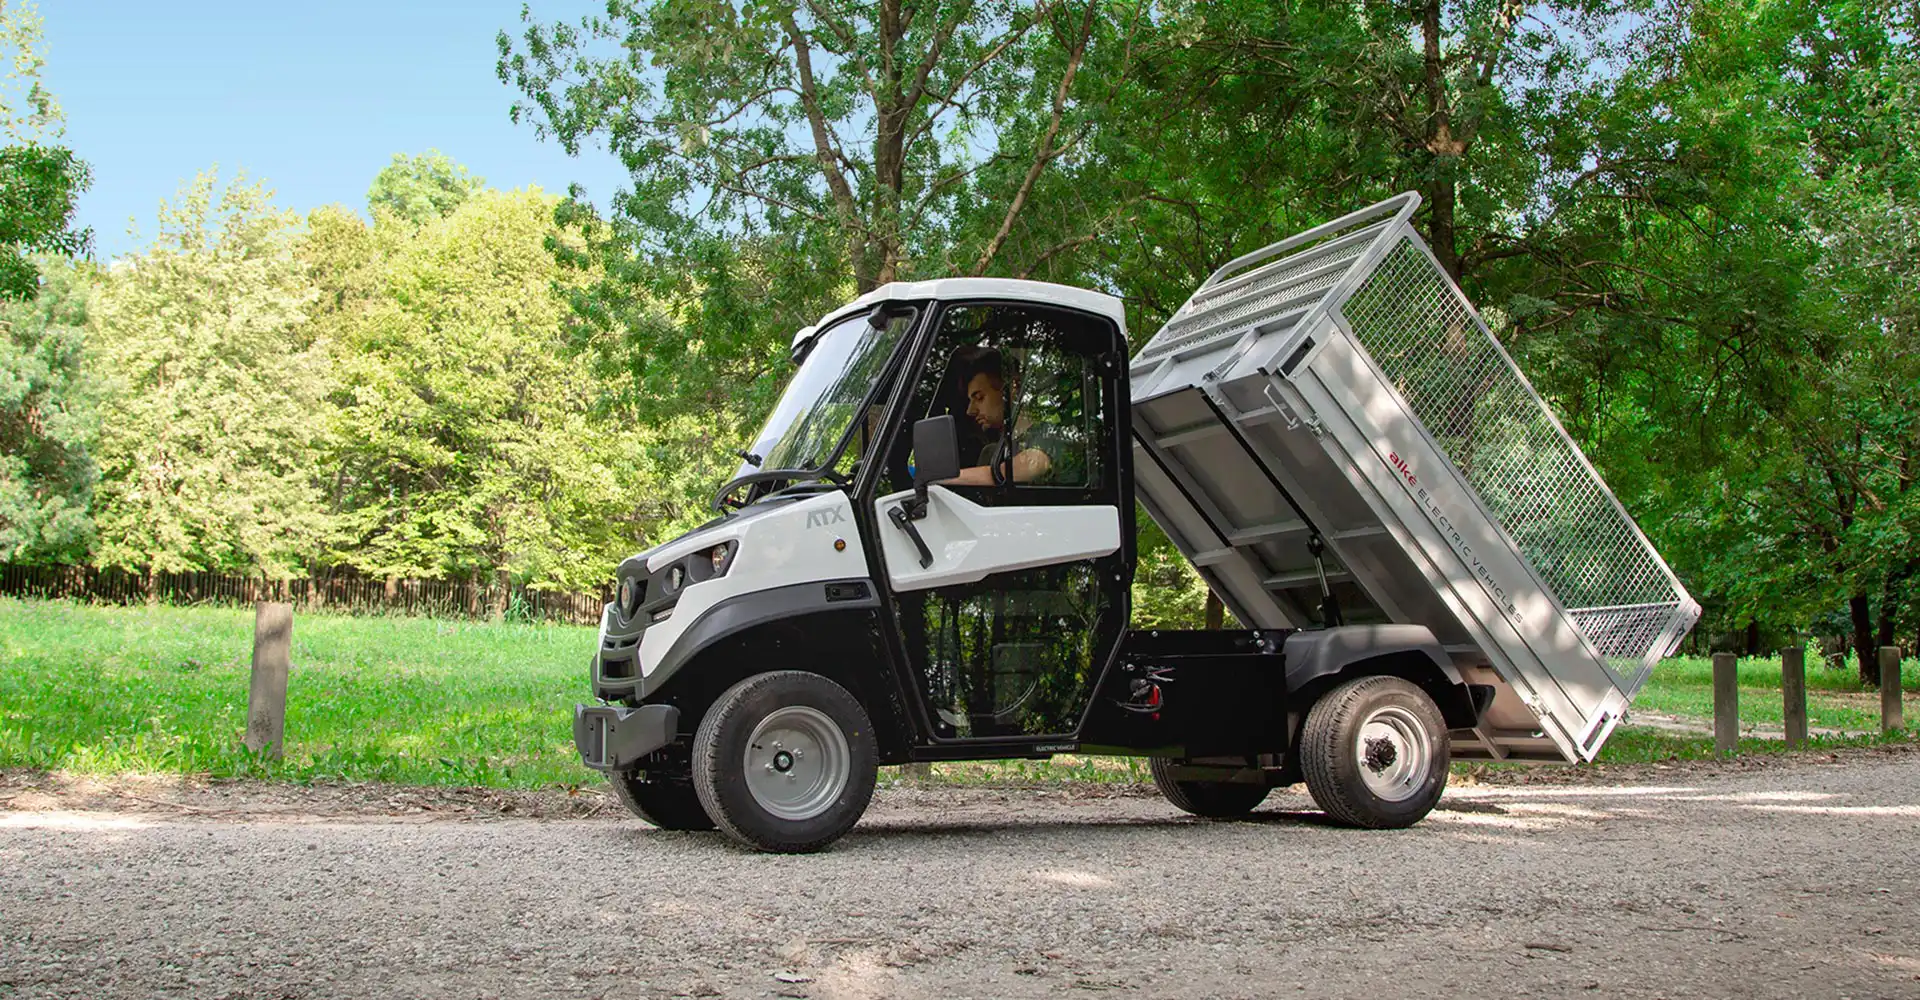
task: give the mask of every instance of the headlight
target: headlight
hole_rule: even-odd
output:
[[[713,547],[707,554],[711,562],[713,577],[723,576],[730,564],[730,558],[733,546],[728,543]]]

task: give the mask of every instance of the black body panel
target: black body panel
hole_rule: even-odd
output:
[[[1207,631],[1130,631],[1092,706],[1079,741],[1090,752],[1102,750],[1180,757],[1282,753],[1288,744],[1284,646],[1290,632],[1283,630]]]

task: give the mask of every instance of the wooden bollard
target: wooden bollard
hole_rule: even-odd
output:
[[[1808,737],[1808,715],[1805,676],[1805,651],[1803,646],[1792,646],[1781,650],[1782,671],[1783,713],[1786,746],[1790,749],[1804,747]]]
[[[271,757],[278,758],[283,754],[285,711],[290,665],[290,646],[292,623],[292,605],[285,603],[257,602],[245,746],[256,753],[265,750]]]
[[[1890,733],[1903,728],[1903,717],[1900,652],[1899,647],[1885,646],[1878,650],[1879,664],[1882,724],[1882,733]]]
[[[1714,653],[1712,659],[1712,671],[1715,749],[1717,753],[1730,753],[1736,750],[1739,733],[1738,692],[1735,654],[1730,653]]]

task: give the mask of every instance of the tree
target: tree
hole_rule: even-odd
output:
[[[97,454],[102,476],[94,511],[99,536],[93,559],[101,565],[153,571],[222,570],[281,578],[294,575],[329,542],[334,528],[324,504],[320,458],[327,446],[329,377],[324,344],[314,342],[304,323],[317,295],[292,256],[299,218],[274,208],[266,188],[239,178],[222,187],[206,172],[161,208],[159,233],[152,248],[117,265],[102,284],[96,299],[87,362],[101,374],[107,392]]]
[[[20,0],[0,0],[0,59],[4,59],[5,69],[0,75],[0,128],[10,142],[29,142],[46,135],[58,135],[64,114],[56,99],[40,83],[40,74],[45,62],[42,50],[44,46],[43,23],[34,4]]]
[[[648,500],[664,499],[653,476],[668,478],[649,454],[655,439],[626,410],[597,410],[603,392],[590,369],[565,355],[567,277],[545,247],[556,199],[534,190],[506,193],[488,190],[474,193],[445,217],[401,230],[382,222],[368,230],[349,216],[316,214],[311,226],[313,264],[347,276],[324,318],[338,334],[334,356],[339,375],[335,499],[345,530],[333,557],[375,577],[466,577],[494,583],[495,602],[505,601],[507,583],[516,578],[536,587],[595,587],[664,517]]]
[[[768,4],[686,0],[618,0],[576,25],[527,22],[518,41],[501,33],[499,75],[523,93],[512,114],[570,152],[602,141],[627,167],[634,183],[599,214],[574,201],[559,216],[584,237],[579,256],[561,258],[604,275],[574,296],[586,343],[642,377],[643,403],[690,409],[711,406],[711,391],[752,385],[754,401],[766,401],[774,362],[790,333],[848,297],[896,279],[957,273],[1026,273],[1047,249],[1028,229],[1038,218],[1042,233],[1090,221],[1067,203],[1040,205],[1042,194],[1081,150],[1093,117],[1115,91],[1111,81],[1088,77],[1095,63],[1111,78],[1124,70],[1127,39],[1096,3],[1063,0]],[[693,308],[664,316],[659,302],[689,303]],[[692,365],[685,378],[651,378]]]
[[[1892,636],[1912,573],[1912,466],[1919,443],[1906,401],[1919,386],[1910,280],[1916,245],[1910,220],[1920,197],[1913,156],[1901,143],[1912,134],[1914,39],[1912,9],[1808,2],[1758,5],[1733,1],[1662,8],[1628,42],[1639,57],[1596,95],[1582,127],[1590,151],[1547,195],[1553,207],[1511,259],[1510,342],[1668,556],[1724,623],[1803,622],[1844,606],[1864,680],[1872,681],[1876,636]]]
[[[369,188],[368,199],[369,212],[376,215],[384,210],[417,224],[446,216],[473,194],[485,188],[484,179],[473,175],[441,152],[431,149],[420,155],[395,154],[391,163],[377,174]]]
[[[71,228],[76,198],[91,184],[89,170],[68,149],[42,143],[42,138],[59,136],[62,113],[55,99],[40,85],[39,74],[44,63],[40,19],[32,4],[0,2],[0,55],[8,63],[5,76],[0,78],[0,127],[9,143],[0,149],[0,300],[32,298],[37,286],[37,268],[30,258],[37,253],[77,256],[90,250],[91,231]]]
[[[37,253],[71,257],[85,254],[91,247],[91,231],[71,229],[76,197],[91,184],[87,167],[63,148],[32,145],[0,147],[0,300],[30,298],[37,292],[38,270],[31,257]]]
[[[91,380],[82,363],[92,273],[88,268],[52,258],[39,258],[39,295],[29,302],[0,304],[0,562],[83,561],[92,530],[89,508],[97,473],[89,452],[97,425]]]

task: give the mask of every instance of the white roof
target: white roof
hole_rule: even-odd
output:
[[[849,314],[869,309],[878,302],[896,300],[953,300],[984,299],[1030,301],[1082,310],[1110,318],[1125,334],[1124,305],[1118,297],[1085,289],[1045,282],[998,278],[961,277],[886,284],[831,312],[816,325],[817,329]]]

